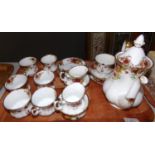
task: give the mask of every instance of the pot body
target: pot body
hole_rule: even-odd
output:
[[[114,106],[121,109],[127,109],[129,108],[138,106],[141,102],[143,98],[143,90],[142,90],[139,78],[129,73],[127,73],[123,71],[119,77],[114,75],[105,81],[103,85],[103,91],[104,91],[107,98],[111,103]]]
[[[114,71],[111,77],[105,80],[104,84],[103,85],[103,90],[105,94],[107,99],[109,100],[112,105],[118,108],[122,109],[126,109],[140,105],[143,99],[143,90],[141,84],[146,84],[147,78],[143,76],[152,66],[153,64],[151,60],[147,57],[144,57],[144,58],[139,65],[135,66],[132,64],[131,64],[129,59],[128,58],[124,58],[118,57],[124,52],[121,52],[116,55],[116,63]],[[145,78],[145,82],[144,80]]]

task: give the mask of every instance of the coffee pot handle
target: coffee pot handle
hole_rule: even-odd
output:
[[[142,84],[147,84],[149,80],[148,79],[146,76],[142,76],[141,75],[140,80]]]

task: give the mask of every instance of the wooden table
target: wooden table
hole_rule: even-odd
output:
[[[14,68],[13,65],[7,64],[0,64],[0,90],[4,85],[5,83],[8,78],[12,73]]]
[[[90,81],[90,83],[86,89],[86,92],[89,98],[89,106],[86,115],[78,121],[87,122],[99,122],[108,121],[113,122],[118,121],[124,121],[124,118],[136,118],[140,121],[153,121],[154,119],[154,114],[152,110],[148,104],[147,103],[145,99],[143,101],[141,105],[135,108],[127,110],[119,110],[112,107],[107,100],[102,90],[102,86],[98,84],[93,81]],[[50,121],[48,122],[54,121],[52,122],[63,121],[70,121],[65,119],[64,119],[61,113],[57,112],[50,116],[39,116],[35,117],[30,115],[24,118],[18,119],[12,117],[9,113],[9,112],[4,109],[3,105],[3,101],[5,97],[8,93],[8,91],[6,91],[0,100],[0,121],[5,122],[46,122]],[[56,90],[58,95],[61,93],[65,86],[58,76],[58,74],[56,71],[55,76],[54,84],[56,88]],[[32,88],[31,89],[32,94],[37,88],[33,80],[34,79],[30,77],[28,80]],[[43,66],[39,63],[38,62],[38,66],[40,70],[41,70]],[[22,73],[24,69],[19,69],[18,73]]]

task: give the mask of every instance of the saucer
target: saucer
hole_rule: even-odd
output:
[[[34,79],[35,83],[40,85],[44,85],[48,84],[52,82],[54,78],[54,76],[53,72],[52,72],[48,70],[43,70],[35,74]]]
[[[17,111],[23,108],[28,105],[28,104],[31,99],[31,92],[29,90],[25,89],[19,89],[11,91],[11,92],[5,97],[3,105],[4,105],[5,109],[12,111]]]
[[[81,102],[80,106],[76,107],[72,107],[67,105],[68,104],[62,106],[64,107],[60,110],[63,114],[73,116],[82,114],[83,112],[87,110],[89,104],[89,100],[87,95],[85,95],[81,101]],[[61,95],[58,97],[61,98]]]
[[[26,68],[25,72],[26,76],[31,76],[31,77],[38,71],[38,67],[34,65],[35,66]]]
[[[46,55],[41,58],[41,62],[44,64],[48,65],[52,64],[51,65],[55,63],[57,61],[57,57],[55,55],[51,54],[48,54]]]
[[[62,60],[59,64],[59,70],[62,71],[67,71],[74,67],[78,66],[79,65],[86,65],[85,61],[79,58],[73,57],[69,57],[71,58],[66,58]]]
[[[18,74],[10,76],[8,80],[7,80],[5,84],[5,88],[9,90],[13,90],[18,89],[24,86],[27,82],[27,77],[23,74]]]
[[[27,116],[30,114],[30,110],[32,107],[32,106],[30,103],[25,109],[24,111],[18,112],[19,111],[15,112],[10,112],[10,115],[15,118],[19,119]]]
[[[48,54],[44,56],[41,58],[41,63],[45,65],[44,68],[44,70],[49,70],[53,72],[56,71],[57,67],[58,66],[54,63],[57,61],[57,57],[55,55],[51,54]]]
[[[55,64],[50,65],[52,66],[46,66],[45,65],[44,70],[50,70],[51,72],[55,72],[57,69],[57,65]]]
[[[95,77],[100,80],[104,80],[110,77],[112,72],[107,74],[108,73],[100,72],[96,71],[98,70],[93,69],[89,71],[91,72],[90,73]]]
[[[63,73],[65,74],[65,77],[67,80],[62,79],[60,75],[60,79],[67,85],[73,84],[74,82],[69,75],[66,75],[68,73]],[[87,86],[89,84],[90,80],[90,79],[89,75],[85,75],[83,78],[83,80],[82,78],[80,82],[83,86]]]
[[[89,67],[89,71],[91,75],[91,77],[90,75],[91,79],[100,84],[102,84],[103,83],[105,79],[109,78],[113,72],[112,70],[110,73],[108,73],[100,72],[96,70],[96,66],[95,62],[90,66]]]
[[[91,79],[97,83],[101,85],[103,84],[104,80],[98,79],[92,75],[90,75],[90,79]]]
[[[19,61],[20,66],[24,67],[28,67],[34,65],[37,61],[38,60],[34,57],[26,57],[22,59]]]

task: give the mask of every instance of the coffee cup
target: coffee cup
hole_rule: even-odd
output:
[[[101,54],[96,55],[95,60],[97,62],[96,69],[98,72],[107,74],[112,72],[113,69],[115,64],[115,57],[112,55],[103,53]]]
[[[48,70],[42,70],[38,72],[37,72],[34,77],[34,81],[38,86],[38,88],[43,87],[50,86],[54,87],[52,84],[52,83],[54,79],[54,73]]]
[[[66,83],[67,83],[67,81],[71,80],[73,82],[82,82],[82,81],[87,74],[88,70],[89,69],[85,66],[81,65],[80,66],[76,66],[72,68],[67,72],[60,72],[60,79]]]
[[[24,74],[27,76],[32,76],[38,71],[38,67],[36,65],[37,59],[34,57],[26,57],[24,58],[19,61],[19,65],[24,68]]]
[[[57,110],[61,111],[63,108],[63,106],[73,107],[77,107],[81,104],[81,100],[82,100],[85,94],[85,87],[81,84],[77,82],[75,83],[74,83],[66,87],[63,91],[61,95],[61,96],[58,101],[56,101],[54,105],[56,110]]]
[[[56,71],[57,67],[57,65],[55,64],[57,60],[57,57],[55,55],[51,54],[46,54],[48,55],[43,56],[41,59],[42,64],[44,64],[44,70],[48,70],[53,72]]]
[[[31,102],[32,102],[33,107],[31,108],[31,112],[33,116],[37,116],[39,115],[44,116],[48,116],[54,113],[55,111],[54,106],[53,106],[56,99],[56,92],[53,88],[47,87],[42,87],[35,91],[33,95],[32,96]]]
[[[16,90],[15,90],[9,93],[4,100],[4,105],[5,109],[7,109],[13,117],[17,118],[21,118],[27,116],[29,113],[29,107],[31,98],[31,94],[30,90],[26,89],[18,89]]]

